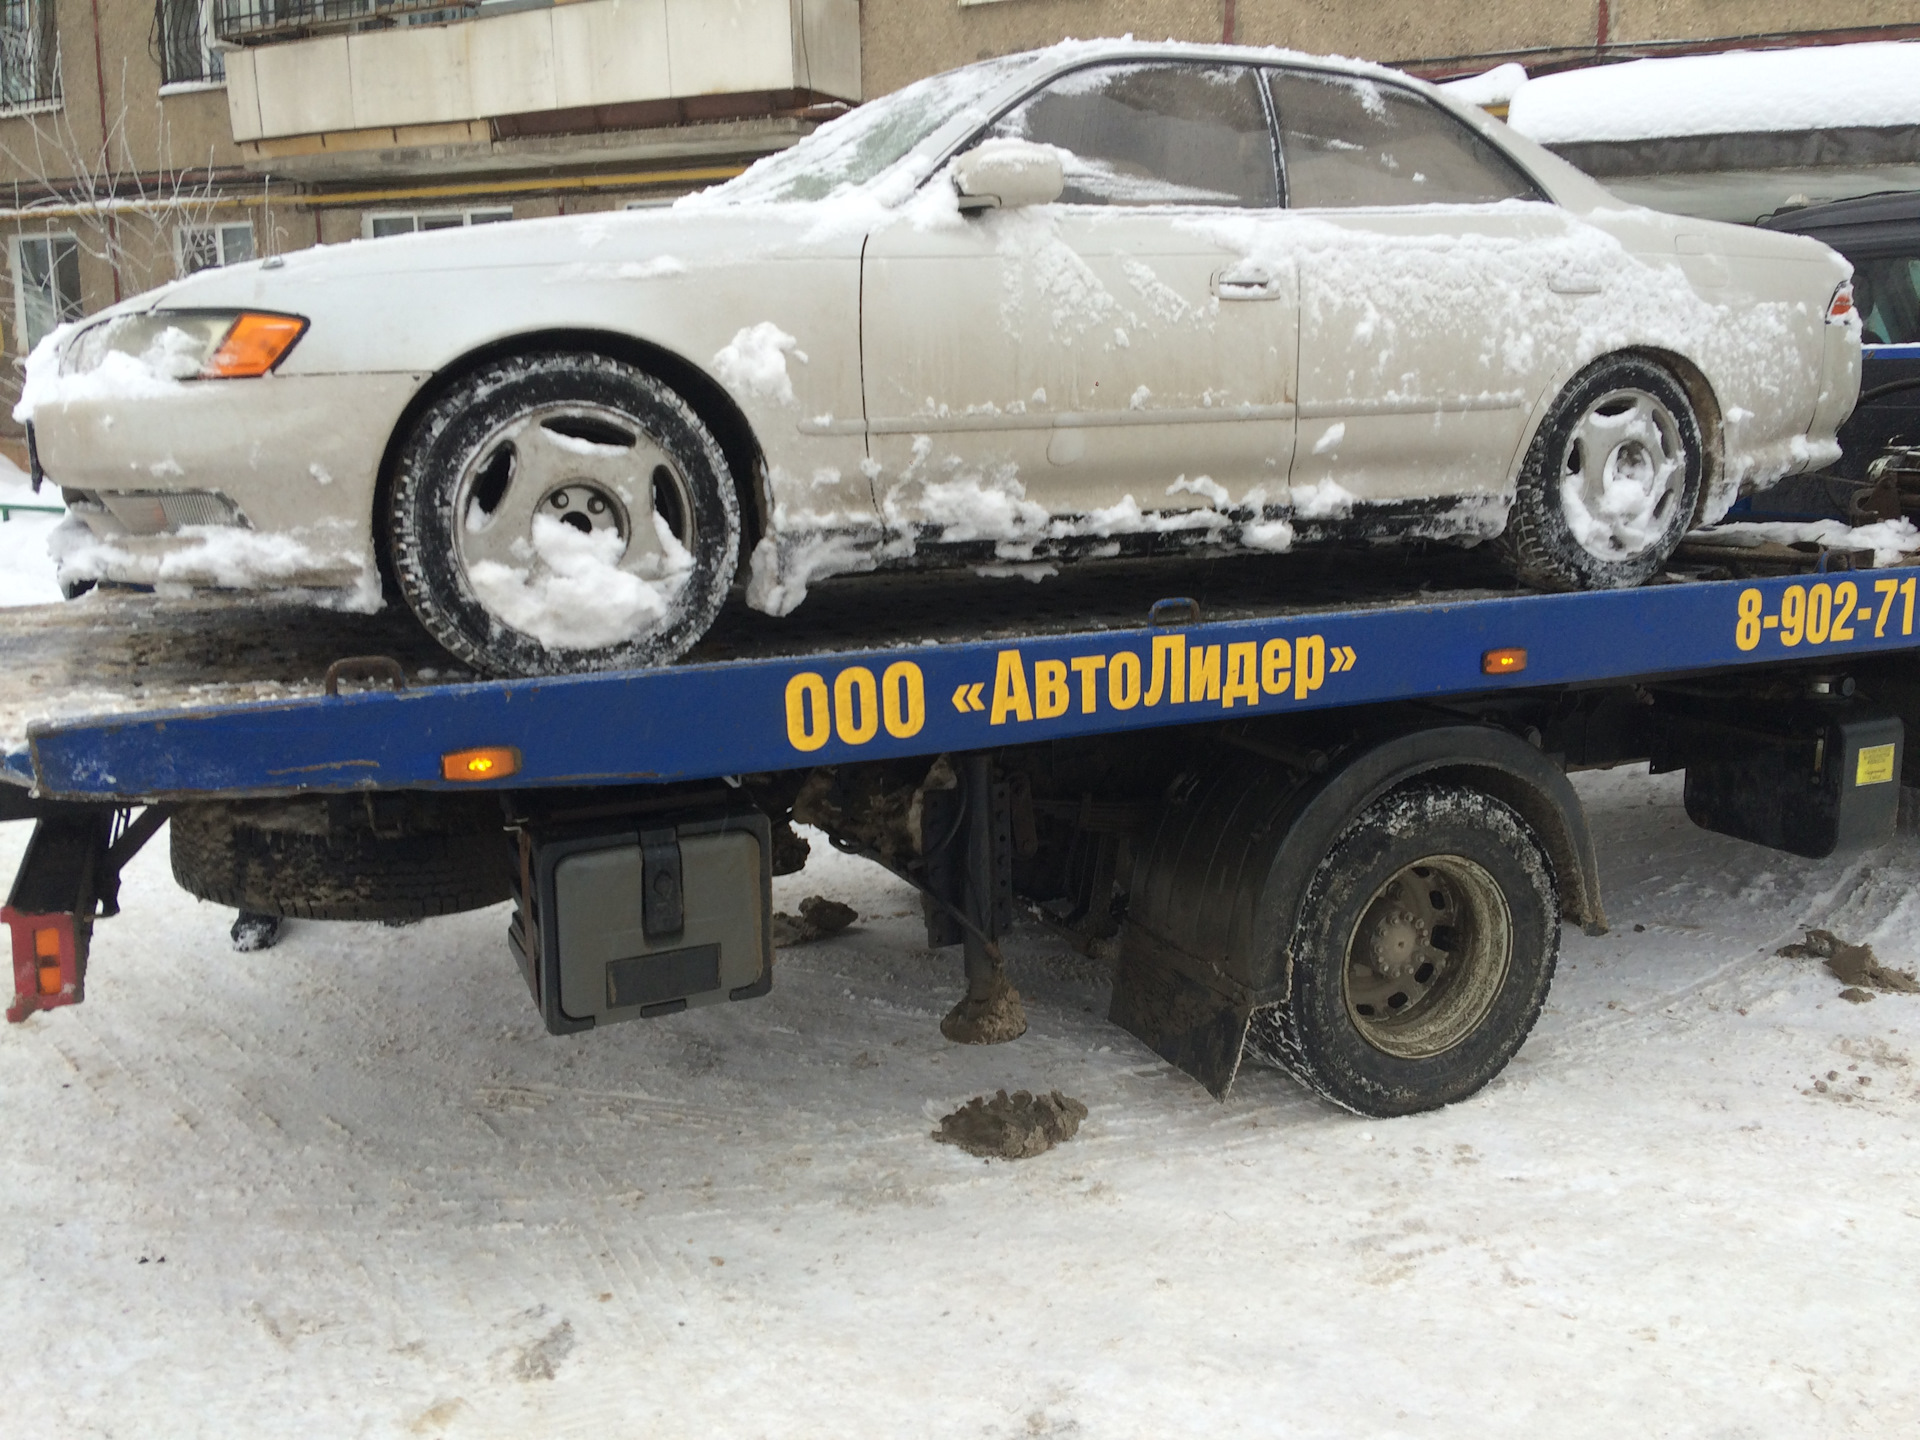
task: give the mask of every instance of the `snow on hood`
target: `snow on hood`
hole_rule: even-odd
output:
[[[1877,43],[1650,59],[1594,67],[1528,80],[1513,92],[1507,121],[1513,129],[1542,144],[1637,140],[1683,136],[1920,125],[1920,42]],[[1452,89],[1455,98],[1467,98],[1462,89]]]

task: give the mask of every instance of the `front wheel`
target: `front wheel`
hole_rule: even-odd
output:
[[[1361,1114],[1383,1117],[1421,1112],[1464,1099],[1491,1081],[1519,1049],[1543,1006],[1558,955],[1559,899],[1550,857],[1528,823],[1506,803],[1462,784],[1428,784],[1393,791],[1360,813],[1337,838],[1310,883],[1290,947],[1287,998],[1254,1016],[1248,1046],[1325,1098]]]
[[[1555,403],[1536,434],[1523,463],[1503,545],[1518,579],[1541,590],[1564,591],[1627,588],[1643,584],[1658,574],[1691,525],[1699,503],[1704,470],[1702,432],[1685,389],[1667,370],[1643,356],[1616,356],[1597,363],[1577,377]]]
[[[737,566],[741,525],[738,499],[718,443],[690,406],[660,380],[627,363],[596,354],[556,353],[513,357],[487,366],[454,387],[422,415],[400,456],[387,514],[393,569],[404,598],[428,631],[453,654],[487,674],[525,675],[669,664],[698,642],[721,608]]]

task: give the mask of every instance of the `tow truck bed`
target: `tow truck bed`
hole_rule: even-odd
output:
[[[1631,591],[1552,595],[1516,591],[1473,554],[1360,549],[1280,558],[1095,564],[1035,584],[970,575],[874,576],[822,584],[796,615],[779,621],[734,607],[686,663],[654,671],[482,682],[457,672],[402,612],[361,616],[242,598],[97,595],[67,606],[0,611],[0,735],[5,779],[55,799],[128,801],[446,787],[442,756],[478,745],[518,751],[514,788],[685,780],[1358,705],[1628,681],[1915,649],[1913,569],[1892,569],[1740,580],[1688,579]],[[396,660],[407,688],[322,693],[330,662],[370,654]],[[1289,664],[1260,676],[1272,640],[1285,640]],[[1492,651],[1522,652],[1489,674]],[[1782,602],[1803,609],[1783,628]]]

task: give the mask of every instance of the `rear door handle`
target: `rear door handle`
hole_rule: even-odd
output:
[[[1214,273],[1211,278],[1210,288],[1213,295],[1222,300],[1266,300],[1279,298],[1283,292],[1282,284],[1272,271],[1262,266],[1243,265]]]

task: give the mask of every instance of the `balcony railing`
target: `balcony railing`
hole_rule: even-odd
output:
[[[214,0],[215,32],[221,41],[244,45],[400,25],[451,22],[470,18],[480,12],[480,0]]]

